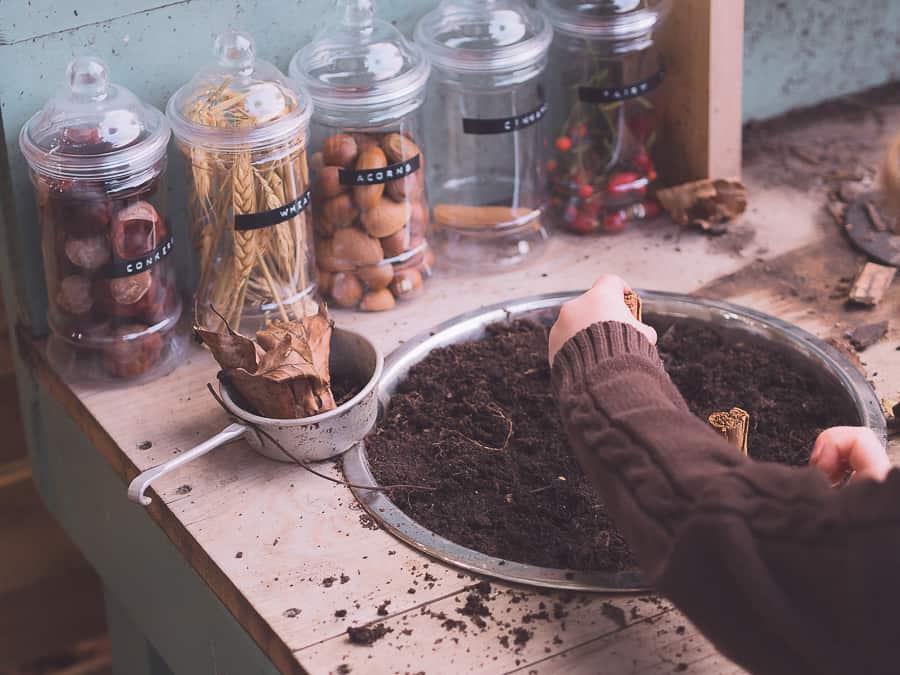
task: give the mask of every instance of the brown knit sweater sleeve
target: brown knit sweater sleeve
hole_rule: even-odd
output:
[[[597,323],[571,339],[555,357],[553,378],[567,435],[585,470],[598,487],[616,523],[623,532],[649,581],[668,597],[728,656],[755,674],[900,673],[900,629],[896,628],[900,599],[900,472],[893,470],[884,483],[862,480],[833,491],[820,472],[748,460],[690,412],[664,370],[656,350],[640,332],[622,323]]]

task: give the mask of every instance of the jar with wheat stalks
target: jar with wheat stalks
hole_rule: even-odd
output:
[[[307,94],[286,78],[275,66],[256,57],[253,40],[244,33],[229,30],[217,36],[214,46],[216,61],[201,70],[169,99],[166,111],[178,144],[188,163],[192,232],[199,274],[195,303],[195,322],[208,330],[234,329],[251,335],[272,319],[295,320],[318,311],[309,212],[310,199],[307,154],[307,136],[311,108]]]
[[[147,379],[167,373],[177,363],[183,340],[175,330],[183,307],[176,286],[173,256],[175,240],[167,219],[162,182],[170,130],[164,115],[123,87],[109,81],[107,66],[96,57],[78,57],[68,65],[66,86],[23,126],[19,138],[21,149],[30,166],[40,222],[45,276],[48,294],[49,356],[57,370],[72,378],[112,381]]]
[[[309,89],[314,105],[311,160],[316,252],[320,287],[332,305],[375,312],[393,308],[397,302],[417,297],[431,274],[435,259],[426,238],[430,217],[425,186],[426,150],[422,142],[421,109],[430,68],[427,57],[389,24],[376,18],[371,0],[339,0],[337,17],[308,45],[297,52],[291,60],[289,74]]]

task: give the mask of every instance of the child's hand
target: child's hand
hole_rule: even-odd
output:
[[[549,334],[549,358],[551,366],[556,354],[568,340],[584,329],[597,322],[616,321],[631,325],[644,334],[652,344],[656,344],[657,336],[653,328],[635,319],[624,300],[625,292],[631,290],[621,278],[611,275],[604,275],[599,278],[588,292],[563,304],[559,315]]]
[[[822,432],[816,441],[808,464],[824,472],[833,485],[838,484],[849,470],[853,471],[852,478],[864,477],[883,480],[891,468],[891,463],[882,445],[872,430],[865,427],[833,427]]]

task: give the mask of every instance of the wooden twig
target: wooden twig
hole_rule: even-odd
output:
[[[642,321],[642,302],[639,296],[632,291],[626,291],[625,296],[625,303],[638,322]]]
[[[896,274],[896,268],[868,262],[864,266],[854,282],[849,294],[849,300],[854,303],[867,306],[874,306],[879,303],[890,286]]]
[[[740,449],[744,455],[748,454],[749,423],[750,414],[741,408],[733,407],[729,412],[715,412],[709,415],[708,421],[711,426],[720,433],[730,442]]]

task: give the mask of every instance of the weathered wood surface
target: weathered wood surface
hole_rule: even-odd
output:
[[[487,671],[596,672],[601,662],[613,672],[626,663],[637,672],[667,672],[686,662],[694,673],[720,673],[731,668],[676,611],[630,599],[589,597],[577,600],[563,632],[559,621],[535,621],[527,627],[535,634],[521,650],[499,644],[509,628],[490,620],[484,632],[468,627],[469,643],[457,643],[426,610],[453,615],[473,580],[412,551],[383,532],[362,527],[358,508],[348,491],[307,474],[302,469],[260,458],[241,441],[211,454],[161,480],[147,516],[154,519],[204,581],[281,671],[326,672],[345,662],[367,673],[366,664],[377,663],[386,670],[441,672]],[[587,287],[600,271],[622,273],[634,286],[687,292],[701,287],[708,296],[728,297],[787,318],[826,336],[837,330],[824,313],[813,310],[803,299],[780,292],[775,275],[746,272],[755,265],[788,266],[811,261],[823,241],[822,215],[816,199],[788,189],[761,188],[751,172],[753,243],[729,249],[729,240],[711,240],[662,224],[643,226],[617,238],[587,240],[560,235],[552,241],[544,258],[528,269],[489,278],[448,276],[434,278],[425,298],[384,315],[336,314],[340,324],[367,332],[386,352],[430,325],[480,305],[536,293]],[[67,385],[45,366],[38,343],[28,343],[33,365],[42,382],[79,425],[122,480],[121,490],[134,474],[192,446],[226,425],[226,417],[205,392],[205,383],[214,379],[215,367],[209,355],[195,348],[186,363],[173,374],[141,387],[112,390]],[[373,648],[351,646],[344,637],[346,627],[380,619],[376,607],[390,599],[386,621],[395,631]],[[891,341],[864,354],[876,383],[885,390],[900,378]],[[539,612],[546,595],[522,589],[522,599],[510,609],[517,615]],[[494,582],[490,608],[501,619],[510,603],[508,586]],[[601,608],[605,601],[625,609],[629,624],[611,627]],[[898,293],[889,293],[876,312],[898,311]],[[746,225],[736,225],[733,237],[741,238]],[[631,606],[646,607],[632,619]],[[152,448],[138,449],[149,440]]]

